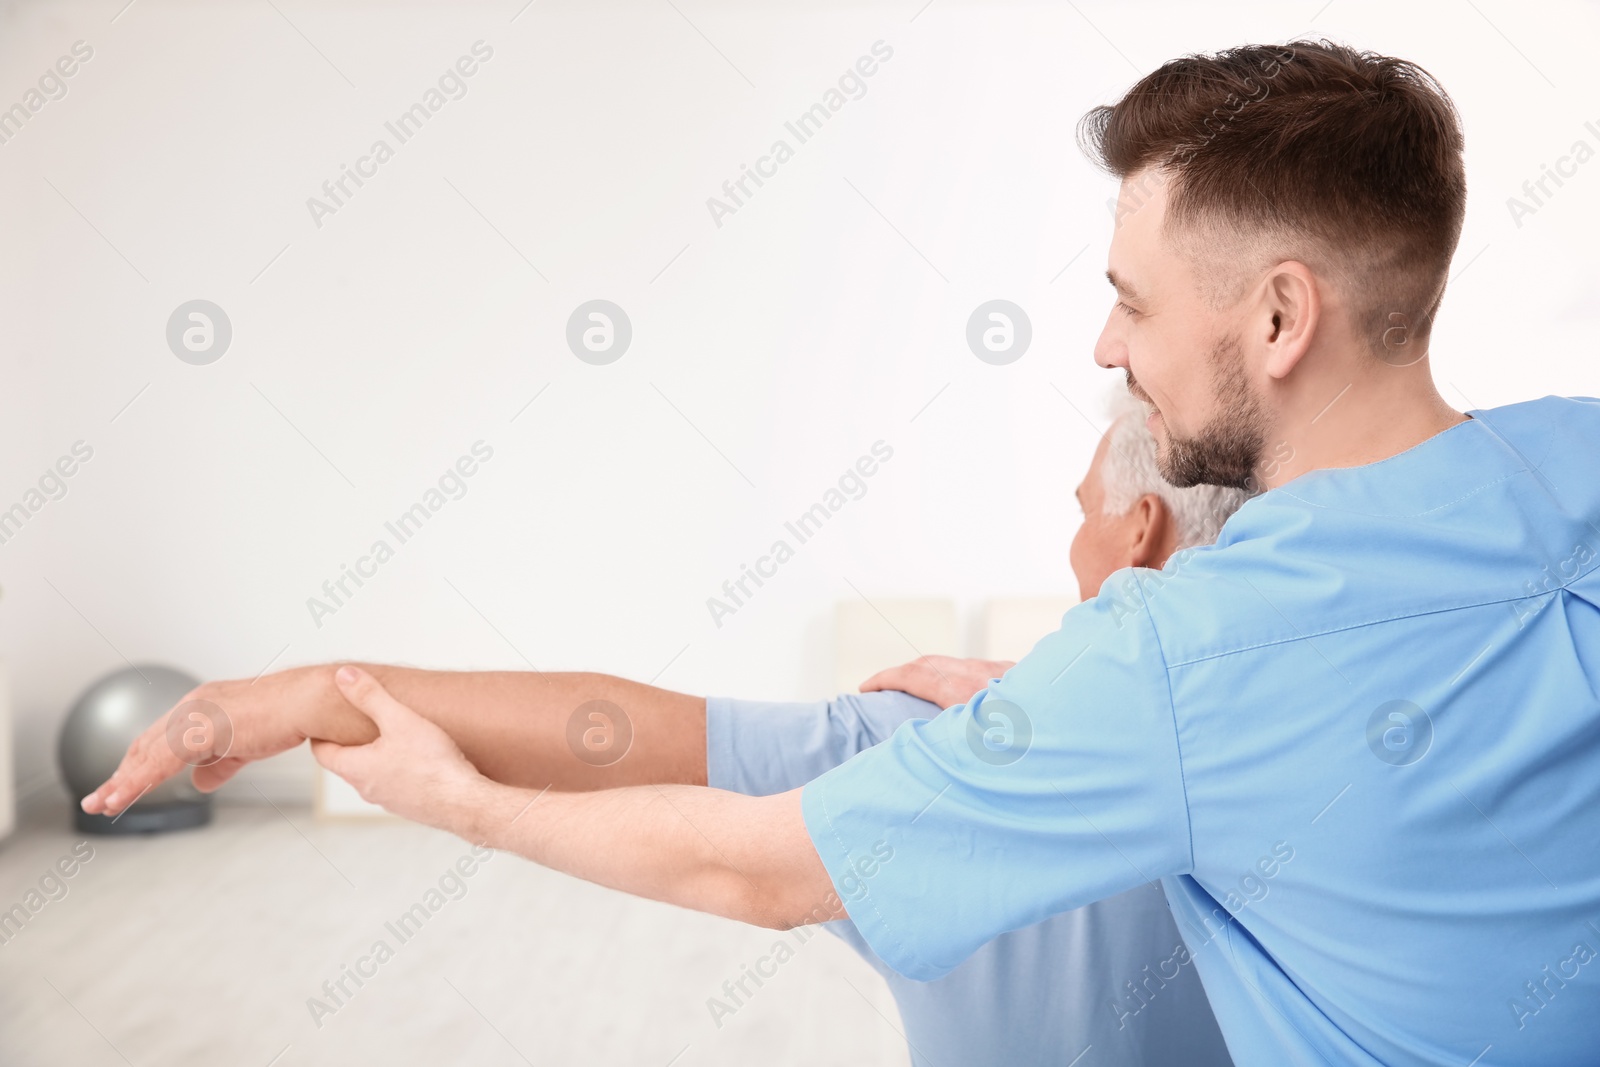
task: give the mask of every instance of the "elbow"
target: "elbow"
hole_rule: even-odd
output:
[[[787,932],[797,928],[801,924],[784,915],[769,911],[756,914],[750,924],[777,932]]]
[[[849,917],[843,903],[830,886],[821,893],[809,893],[792,883],[782,885],[745,883],[746,901],[741,918],[752,925],[783,932],[804,926]]]
[[[724,914],[747,924],[776,931],[788,931],[799,924],[787,905],[779,888],[766,883],[765,879],[752,879],[739,875],[736,882],[729,886],[731,899]]]
[[[723,878],[718,887],[731,907],[725,914],[756,926],[779,931],[849,917],[828,872],[805,830],[801,808],[800,788],[754,801],[760,807],[745,824],[745,836],[729,848],[707,859]],[[737,864],[727,859],[728,855],[737,856]]]

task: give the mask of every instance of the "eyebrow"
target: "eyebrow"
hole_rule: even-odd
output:
[[[1106,274],[1107,279],[1119,294],[1137,301],[1142,299],[1140,295],[1131,285],[1121,278],[1112,270],[1107,269]]]

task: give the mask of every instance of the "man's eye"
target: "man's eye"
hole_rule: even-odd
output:
[[[1117,308],[1130,317],[1138,314],[1137,310],[1120,300],[1116,304]]]

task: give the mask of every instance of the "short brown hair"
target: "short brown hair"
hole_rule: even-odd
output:
[[[1401,341],[1424,342],[1443,293],[1464,217],[1466,189],[1459,115],[1445,91],[1425,70],[1409,62],[1325,41],[1248,46],[1172,60],[1142,79],[1115,105],[1093,108],[1079,124],[1078,141],[1092,159],[1119,179],[1153,168],[1170,183],[1165,233],[1186,248],[1202,249],[1208,243],[1267,240],[1278,254],[1286,253],[1342,277],[1361,318],[1355,325],[1380,353],[1402,323]]]

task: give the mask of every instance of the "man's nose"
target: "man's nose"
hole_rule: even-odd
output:
[[[1120,368],[1127,369],[1129,364],[1127,348],[1124,342],[1116,336],[1112,323],[1108,321],[1096,343],[1093,354],[1097,366],[1108,369]]]

